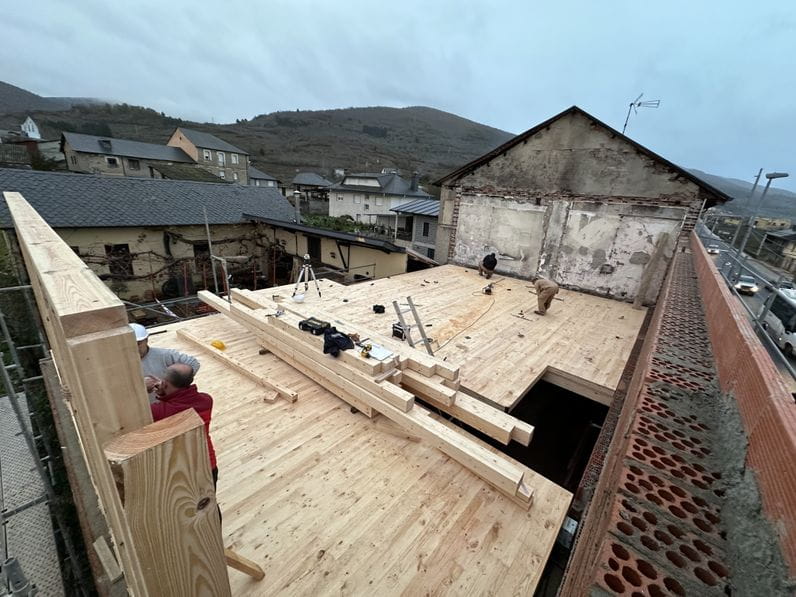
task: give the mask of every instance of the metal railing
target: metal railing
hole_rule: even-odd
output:
[[[720,250],[720,259],[717,265],[717,269],[730,290],[744,308],[750,320],[757,335],[766,348],[772,359],[781,371],[787,371],[796,382],[796,370],[790,360],[770,335],[765,324],[766,317],[776,296],[780,296],[784,299],[788,299],[778,286],[785,276],[780,275],[778,280],[772,280],[761,274],[751,266],[747,254],[739,257],[736,250],[722,241],[718,240],[728,248]],[[764,299],[761,307],[757,313],[743,298],[735,287],[741,275],[753,277],[760,288],[771,289],[769,296]],[[717,240],[704,224],[697,226],[697,235],[703,246],[718,244]]]

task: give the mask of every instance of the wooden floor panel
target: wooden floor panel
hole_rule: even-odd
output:
[[[393,322],[397,321],[392,304],[393,300],[405,301],[407,295],[411,296],[418,309],[427,334],[433,338],[435,353],[460,366],[463,385],[484,399],[506,409],[511,409],[550,367],[573,379],[582,380],[578,391],[591,398],[607,404],[616,388],[645,316],[646,309],[633,309],[631,304],[562,289],[545,318],[532,314],[538,303],[529,281],[493,276],[494,293],[486,296],[480,290],[489,282],[474,270],[450,265],[347,286],[325,280],[320,281],[322,298],[311,285],[300,308],[311,314],[314,306],[350,322],[365,326],[379,333],[390,335]],[[257,291],[264,297],[278,296],[284,302],[289,302],[294,285]],[[373,304],[383,304],[387,310],[385,314],[375,314],[372,309]]]
[[[270,354],[260,355],[256,341],[241,327],[218,315],[164,327],[166,333],[152,335],[151,344],[172,347],[197,355],[202,364],[196,381],[200,390],[212,394],[215,402],[211,432],[217,451],[220,474],[218,492],[226,544],[263,567],[267,575],[261,583],[230,569],[233,595],[481,594],[486,592],[532,594],[571,499],[569,492],[528,470],[535,493],[531,510],[524,510],[457,463],[424,442],[404,438],[383,429],[386,422],[352,413],[345,403]],[[207,341],[222,339],[231,355],[299,392],[297,403],[262,401],[268,390],[201,352],[173,331],[181,325]]]

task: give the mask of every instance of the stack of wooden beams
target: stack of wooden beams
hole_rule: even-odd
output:
[[[369,417],[382,415],[411,434],[427,441],[526,508],[532,505],[533,490],[524,478],[523,469],[509,457],[489,451],[453,426],[444,424],[431,410],[416,402],[416,398],[506,444],[513,440],[528,446],[533,432],[532,426],[459,391],[459,368],[393,339],[377,334],[313,308],[311,312],[299,303],[276,303],[248,291],[232,290],[228,301],[206,291],[198,293],[201,300],[245,327],[256,336],[262,346]],[[386,348],[393,354],[382,361],[364,356],[357,350],[340,351],[338,358],[323,354],[324,338],[299,329],[298,322],[311,316],[329,322],[340,331]]]

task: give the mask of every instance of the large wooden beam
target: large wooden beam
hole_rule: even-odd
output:
[[[122,374],[123,380],[117,379],[117,368],[136,364],[140,375],[141,368],[132,332],[127,325],[126,311],[122,303],[98,278],[88,275],[87,267],[19,194],[6,192],[4,196],[14,222],[17,239],[59,374],[69,389],[77,428],[89,471],[108,522],[127,585],[134,595],[149,595],[140,559],[116,489],[112,474],[102,449],[102,443],[117,434],[152,422],[142,374],[137,386],[129,387],[130,374]],[[101,355],[106,366],[98,368],[92,360]],[[102,335],[85,339],[85,333]],[[99,351],[94,342],[102,345]]]
[[[289,402],[295,402],[298,398],[298,393],[274,380],[263,376],[257,373],[236,358],[221,351],[184,328],[179,328],[176,332],[178,336],[190,342],[198,347],[217,360],[223,363],[247,377],[269,389],[274,391],[281,397]]]
[[[125,513],[132,529],[133,537],[142,561],[147,563],[143,571],[151,595],[194,595],[223,596],[231,594],[213,482],[210,469],[204,423],[193,409],[189,409],[121,436],[106,445],[105,452],[114,470]]]
[[[161,565],[148,559],[151,555],[150,546],[140,543],[141,537],[133,534],[103,447],[120,436],[151,424],[152,419],[134,335],[128,324],[125,306],[92,272],[19,194],[5,192],[4,196],[13,220],[19,245],[60,379],[71,395],[71,405],[83,454],[103,512],[107,519],[116,555],[131,594],[142,597],[161,594],[154,578],[144,572]],[[163,545],[180,544],[180,539],[162,534],[152,540]],[[192,553],[191,558],[203,559],[203,553]],[[179,554],[179,561],[185,563],[190,561]]]
[[[239,304],[230,304],[209,293],[199,292],[201,299],[252,331],[269,350],[333,392],[338,388],[344,388],[344,393],[337,395],[345,400],[348,395],[353,395],[373,410],[382,414],[414,435],[422,438],[506,494],[527,507],[531,506],[533,490],[523,480],[523,471],[511,459],[492,453],[430,417],[428,410],[418,405],[406,411],[397,408],[375,392],[372,385],[357,383],[363,380],[356,377],[356,382],[340,374],[341,368],[325,360],[319,360],[317,354],[301,346],[299,341],[277,327],[269,324],[267,315]]]
[[[400,356],[408,367],[426,376],[430,376],[436,374],[450,381],[457,380],[459,375],[459,367],[407,345],[402,342],[341,318],[314,305],[312,309],[313,316],[328,321],[347,333],[354,332],[358,333],[361,338],[370,338]],[[240,291],[236,290],[231,293],[233,300],[246,301],[246,306],[257,305],[261,307],[279,308],[285,311],[305,318],[306,306],[289,301],[274,303],[258,294],[248,291]]]

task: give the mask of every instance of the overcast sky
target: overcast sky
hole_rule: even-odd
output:
[[[354,106],[431,106],[512,132],[520,132],[575,103],[621,131],[629,102],[644,91],[644,99],[661,99],[661,108],[642,110],[630,120],[628,135],[680,165],[749,181],[759,169],[789,171],[793,176],[778,185],[796,191],[796,1],[664,0],[497,1],[436,0],[389,2],[310,1],[296,0],[190,2],[81,0],[74,2],[31,0],[6,6],[0,24],[4,48],[0,79],[46,96],[92,96],[148,106],[175,116],[205,121],[224,122],[279,110],[338,108]]]

